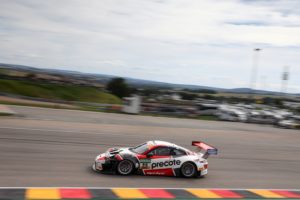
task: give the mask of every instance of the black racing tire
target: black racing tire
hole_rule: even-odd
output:
[[[126,159],[121,161],[117,164],[117,173],[121,175],[125,175],[123,176],[129,175],[133,172],[134,168],[134,165],[132,161]]]
[[[197,170],[195,164],[191,162],[186,162],[184,163],[183,163],[180,169],[181,175],[186,178],[189,178],[196,177],[197,173]]]

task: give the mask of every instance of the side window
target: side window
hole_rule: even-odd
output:
[[[186,155],[186,152],[180,149],[174,149],[176,148],[172,149],[171,154],[171,155],[175,156],[179,156]]]
[[[170,151],[171,149],[167,147],[159,147],[155,149],[150,152],[154,154],[152,155],[163,156],[168,156],[170,155]]]

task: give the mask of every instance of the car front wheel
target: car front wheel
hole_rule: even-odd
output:
[[[131,161],[127,160],[123,160],[119,162],[117,166],[117,172],[122,175],[127,175],[131,174],[134,168],[133,167],[133,163]]]

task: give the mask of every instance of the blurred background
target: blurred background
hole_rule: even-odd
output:
[[[56,1],[38,2],[30,0],[22,1],[1,0],[0,17],[1,36],[0,41],[0,82],[1,102],[6,103],[112,112],[122,112],[149,115],[161,115],[216,120],[223,120],[273,124],[288,127],[299,127],[300,72],[298,66],[300,55],[299,2],[294,0],[254,1],[239,0],[221,1],[166,1],[162,0],[144,1],[91,1],[87,3],[79,1]]]
[[[47,186],[114,187],[153,187],[182,188],[193,187],[216,188],[299,188],[300,172],[300,136],[300,5],[299,0],[110,0],[52,0],[47,1],[25,0],[0,0],[0,187]],[[168,177],[112,176],[93,173],[90,168],[96,156],[111,147],[135,146],[148,140],[165,140],[191,149],[191,141],[200,140],[217,147],[220,155],[209,158],[209,175],[204,179],[182,180]]]
[[[260,90],[252,88],[236,88],[230,89],[193,85],[189,85],[175,84],[123,77],[116,77],[111,75],[91,74],[62,70],[44,69],[31,67],[20,65],[4,64],[0,64],[0,72],[1,82],[0,89],[1,93],[0,100],[1,104],[25,105],[41,107],[72,109],[105,112],[112,112],[145,115],[177,117],[190,118],[208,120],[216,120],[233,121],[247,123],[269,124],[280,127],[289,128],[299,128],[300,94],[287,93],[289,76],[287,69],[282,74],[282,87],[280,92],[272,91]],[[255,82],[252,80],[251,85],[254,87]]]

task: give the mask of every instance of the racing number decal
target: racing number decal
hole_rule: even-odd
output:
[[[141,163],[140,168],[143,169],[149,169],[150,167],[151,160],[149,159],[141,159],[140,162]]]

